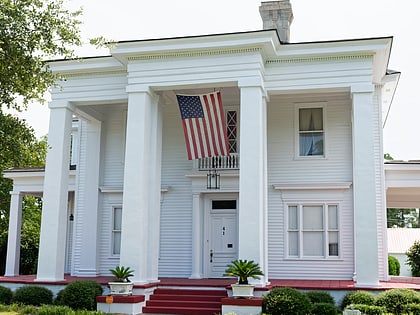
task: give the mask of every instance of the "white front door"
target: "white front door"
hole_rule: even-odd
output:
[[[208,277],[216,278],[223,277],[228,264],[233,260],[237,259],[238,255],[237,205],[237,199],[222,199],[214,197],[209,199],[208,224],[208,253],[207,257],[208,265]]]

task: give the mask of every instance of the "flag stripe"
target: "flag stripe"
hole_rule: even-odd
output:
[[[215,156],[224,156],[229,155],[229,150],[226,126],[220,91],[202,95],[177,95],[178,102],[183,123],[185,141],[187,148],[188,159],[194,159]]]

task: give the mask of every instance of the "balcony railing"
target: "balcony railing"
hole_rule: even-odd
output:
[[[218,169],[222,170],[239,169],[239,154],[235,153],[234,153],[227,156],[209,157],[196,160],[195,161],[195,168],[201,171],[205,171],[209,170]]]

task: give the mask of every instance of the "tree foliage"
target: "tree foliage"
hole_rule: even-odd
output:
[[[25,121],[21,120],[10,114],[5,114],[0,111],[0,273],[3,274],[6,254],[10,201],[10,191],[13,189],[11,180],[3,177],[3,171],[10,168],[39,167],[44,165],[47,149],[47,142],[46,137],[40,140],[36,139],[33,129],[27,125]],[[36,260],[39,236],[40,217],[41,205],[39,198],[29,197],[25,197],[23,203],[22,212],[23,222],[21,238],[22,250],[22,271],[30,273],[30,269],[33,269],[34,259]],[[27,252],[32,253],[36,250],[35,258],[28,259],[30,267],[26,267],[28,263],[24,263]]]
[[[390,228],[394,227],[407,228],[407,227],[418,228],[419,226],[418,222],[419,220],[419,214],[417,210],[413,208],[412,209],[400,208],[387,208],[387,227]]]
[[[49,87],[54,86],[56,79],[61,79],[58,74],[53,74],[45,61],[54,58],[74,58],[74,48],[81,45],[81,38],[79,29],[81,10],[71,11],[64,8],[63,0],[0,0],[0,93],[1,111],[5,108],[13,108],[20,110],[26,108],[28,103],[33,100],[43,102],[45,93]]]

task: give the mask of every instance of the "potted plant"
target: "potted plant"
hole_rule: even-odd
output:
[[[248,283],[248,278],[259,279],[259,277],[264,275],[260,268],[258,263],[256,263],[252,260],[233,260],[226,270],[224,276],[234,276],[238,278],[238,284],[231,284],[232,290],[232,295],[235,297],[252,297],[253,295],[254,286]]]
[[[120,266],[116,266],[115,269],[111,269],[109,270],[114,276],[114,280],[108,283],[110,288],[110,294],[113,295],[131,295],[132,293],[133,283],[129,281],[129,278],[133,276],[133,274],[134,270],[133,270],[129,267]]]

